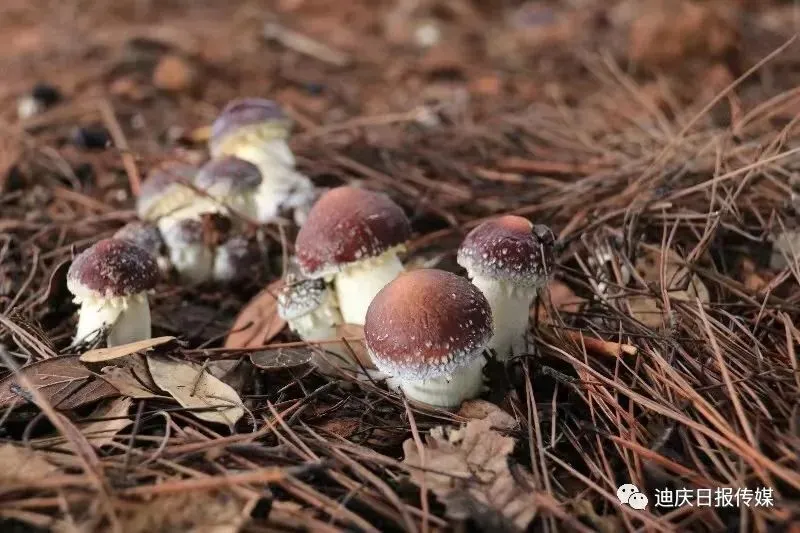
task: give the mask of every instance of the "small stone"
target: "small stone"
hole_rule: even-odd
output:
[[[93,126],[76,127],[72,132],[70,136],[70,142],[76,146],[83,149],[88,149],[101,150],[111,146],[112,143],[110,135],[107,129],[101,125],[91,125]]]
[[[196,68],[186,59],[177,55],[166,55],[160,60],[155,69],[153,75],[153,84],[160,89],[171,92],[179,92],[191,89],[197,81],[198,77]]]

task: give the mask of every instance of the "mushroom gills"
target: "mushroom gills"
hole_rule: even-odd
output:
[[[352,324],[364,325],[368,307],[377,293],[389,283],[395,279],[405,270],[397,254],[400,247],[395,247],[376,257],[362,260],[345,267],[334,276],[334,283],[342,317],[345,323]]]
[[[108,328],[107,346],[111,347],[149,339],[151,335],[151,318],[148,300],[146,294],[137,294],[132,296],[109,299],[86,299],[81,303],[78,326],[75,338],[76,342],[83,342],[91,340],[93,336],[100,333],[104,328]]]
[[[473,363],[457,370],[450,375],[434,377],[419,381],[409,381],[392,378],[389,384],[398,384],[409,399],[437,407],[446,408],[453,408],[459,406],[463,401],[480,396],[483,389],[483,372],[484,360],[481,356]]]
[[[336,326],[342,323],[342,318],[336,306],[332,295],[329,291],[325,296],[324,299],[316,309],[306,314],[288,321],[290,327],[303,341],[315,341],[331,339],[335,339],[337,335]]]
[[[518,355],[526,352],[528,346],[527,338],[530,312],[530,308],[537,291],[538,286],[516,286],[509,282],[481,276],[474,276],[472,280],[473,284],[480,289],[488,301],[491,308],[494,324],[494,333],[487,347],[495,351],[499,360],[507,360],[509,356]]]

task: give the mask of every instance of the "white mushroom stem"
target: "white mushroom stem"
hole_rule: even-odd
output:
[[[229,154],[248,161],[258,166],[261,163],[267,164],[270,159],[275,164],[290,168],[294,168],[296,164],[295,158],[285,139],[279,138],[272,138],[251,143],[241,143],[231,150],[229,150]]]
[[[526,352],[530,309],[532,302],[536,295],[537,287],[525,286],[518,286],[508,282],[481,276],[474,276],[472,281],[483,293],[490,305],[494,323],[494,334],[487,347],[495,350],[499,360],[503,361],[514,355],[518,355]]]
[[[189,283],[201,283],[212,279],[214,270],[214,253],[210,248],[203,244],[185,244],[181,246],[169,246],[169,253],[170,261],[182,280]]]
[[[398,248],[393,248],[376,257],[362,260],[345,267],[334,276],[334,283],[339,304],[344,322],[350,324],[364,325],[367,310],[375,295],[385,286],[396,278],[405,270],[397,254]]]
[[[151,338],[151,318],[148,300],[145,292],[134,295],[109,299],[94,298],[82,299],[75,341],[81,342],[90,340],[104,329],[108,329],[107,343],[109,347],[145,340]]]
[[[480,357],[477,361],[466,367],[457,370],[452,375],[433,378],[421,381],[409,381],[396,378],[390,378],[390,386],[398,384],[408,398],[423,403],[437,407],[446,408],[458,407],[463,401],[477,397],[481,394],[483,387],[483,374],[484,358]]]

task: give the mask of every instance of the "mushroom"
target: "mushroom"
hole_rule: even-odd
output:
[[[257,165],[262,177],[257,203],[259,222],[272,222],[284,210],[301,212],[294,217],[301,222],[303,210],[313,201],[314,187],[309,179],[295,170],[295,159],[287,143],[292,121],[283,113],[279,105],[273,101],[255,98],[231,100],[212,125],[209,147],[212,157],[218,158],[224,155],[232,155]]]
[[[198,195],[188,184],[192,182],[197,171],[197,167],[181,162],[173,161],[162,165],[153,170],[142,184],[136,205],[137,214],[141,220],[156,224],[163,234],[168,226],[182,219],[191,217],[196,215],[190,208],[199,201]]]
[[[363,325],[367,309],[374,296],[388,283],[397,277],[405,269],[397,255],[410,235],[410,224],[403,210],[385,195],[353,187],[339,187],[326,192],[312,208],[296,239],[295,250],[299,266],[304,276],[310,278],[324,277],[333,280],[344,323]]]
[[[506,215],[486,221],[471,231],[466,237],[458,251],[457,261],[467,272],[472,281],[485,295],[491,306],[495,327],[495,333],[489,347],[495,350],[499,359],[504,360],[510,356],[524,353],[527,346],[527,334],[531,304],[539,288],[546,284],[553,267],[553,246],[556,238],[550,229],[542,225],[534,225],[526,219],[518,216]]]
[[[201,283],[211,280],[213,276],[215,253],[214,248],[207,243],[205,228],[201,219],[188,218],[177,221],[166,227],[162,234],[168,249],[170,261],[178,274],[182,281],[189,283]]]
[[[462,401],[479,395],[483,385],[483,351],[492,336],[493,324],[490,306],[483,294],[467,280],[452,273],[434,269],[420,269],[404,273],[381,290],[370,304],[364,328],[366,346],[369,354],[377,368],[394,379],[409,398],[435,406],[448,408],[458,406]]]
[[[295,159],[287,143],[288,137],[293,123],[276,101],[258,98],[242,98],[230,101],[223,109],[212,125],[209,140],[209,150],[213,159],[225,155],[234,155],[243,159],[259,161],[266,157],[274,159],[278,163],[292,168],[295,164]]]
[[[209,212],[234,212],[252,219],[258,219],[257,203],[262,177],[258,167],[247,161],[236,157],[224,155],[217,159],[213,159],[201,167],[194,179],[194,185],[209,196],[199,202],[202,206],[198,211]]]
[[[166,247],[158,228],[149,223],[140,221],[132,221],[121,228],[111,237],[113,238],[130,242],[146,250],[154,256],[162,274],[168,273],[171,267],[169,260],[166,254]]]
[[[226,283],[249,279],[255,275],[262,262],[262,255],[255,242],[242,236],[235,236],[216,248],[215,252],[212,277],[216,281]]]
[[[68,270],[67,287],[75,297],[75,302],[80,304],[79,317],[75,342],[87,341],[108,328],[107,343],[109,347],[149,339],[151,335],[151,322],[147,291],[155,287],[159,277],[159,270],[155,258],[143,249],[127,241],[115,239],[104,239],[77,255]]]
[[[334,293],[325,281],[321,279],[307,279],[287,283],[278,294],[278,310],[279,316],[288,322],[289,327],[303,340],[310,341],[333,339],[337,337],[336,326],[342,323],[342,317],[338,308]]]

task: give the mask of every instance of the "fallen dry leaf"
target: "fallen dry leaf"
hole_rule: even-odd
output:
[[[215,409],[191,411],[195,416],[205,421],[223,424],[231,427],[245,414],[242,405],[242,400],[234,389],[209,373],[199,365],[194,363],[160,356],[146,356],[151,375],[156,385],[168,393],[185,408],[202,408],[215,407]]]
[[[553,309],[570,313],[575,313],[579,311],[581,306],[585,301],[583,298],[578,297],[570,287],[561,281],[555,280],[551,280],[547,286],[547,294],[546,298],[540,300],[538,307],[539,320],[543,322],[551,320],[544,299],[549,298],[549,302]],[[531,316],[533,317],[537,309],[536,307],[531,307]]]
[[[133,421],[127,417],[129,409],[132,403],[132,399],[128,397],[119,397],[98,406],[87,418],[92,419],[106,419],[96,421],[76,424],[78,428],[92,446],[98,448],[112,443],[115,435],[132,423]],[[64,449],[69,448],[66,446],[58,446]]]
[[[189,533],[236,533],[240,531],[244,522],[250,519],[249,513],[242,512],[247,503],[230,492],[214,491],[192,491],[184,493],[161,495],[139,502],[127,505],[118,511],[117,516],[122,530],[126,533],[182,532]],[[74,525],[72,520],[59,522],[53,530],[57,533],[101,533],[107,530],[107,526],[89,518],[84,524],[80,522]]]
[[[517,426],[517,422],[515,418],[495,404],[485,400],[477,399],[464,401],[456,414],[456,415],[465,418],[480,420],[488,420],[494,429],[511,429]]]
[[[137,399],[159,398],[163,395],[156,391],[157,387],[149,388],[144,380],[139,379],[135,370],[131,367],[107,367],[102,369],[101,373],[104,379],[117,388],[122,395]],[[148,379],[153,379],[148,376]]]
[[[363,366],[367,368],[375,368],[367,351],[364,339],[364,330],[363,326],[356,324],[341,324],[336,327],[337,338],[346,338],[347,342],[343,342],[332,345],[326,345],[326,349],[333,349],[340,353],[344,354],[350,361],[354,355]]]
[[[141,399],[148,398],[161,397],[159,390],[150,373],[145,355],[134,354],[123,358],[114,360],[115,366],[106,366],[101,369],[102,376],[116,387],[123,395]]]
[[[289,368],[294,368],[309,364],[312,358],[312,353],[310,349],[306,348],[274,348],[251,353],[249,356],[253,365],[264,370],[283,370]]]
[[[677,253],[669,250],[666,260],[664,281],[667,285],[667,291],[671,299],[681,301],[691,302],[697,299],[706,304],[710,301],[710,292],[700,278],[681,265],[682,259]],[[637,295],[627,298],[633,317],[649,327],[658,328],[663,326],[663,313],[661,305],[661,298]],[[636,269],[639,274],[646,282],[658,285],[661,279],[661,267],[663,254],[656,252],[649,252],[636,261]]]
[[[59,472],[59,468],[47,461],[41,452],[9,444],[5,444],[0,447],[0,486],[7,484],[22,483],[39,480],[53,474]]]
[[[107,381],[95,375],[80,363],[78,356],[61,356],[42,360],[28,365],[20,369],[36,388],[54,408],[68,410],[105,398],[119,396],[119,391]],[[13,374],[0,381],[0,408],[16,402],[24,403],[29,394],[18,382],[16,375]]]
[[[287,323],[278,315],[276,295],[284,284],[283,280],[276,280],[252,299],[242,310],[237,317],[225,341],[224,347],[236,349],[243,348],[255,348],[264,346],[284,328]]]
[[[524,531],[537,512],[536,498],[531,484],[523,485],[524,472],[511,472],[507,460],[515,445],[515,440],[492,429],[493,422],[489,419],[469,421],[463,428],[446,427],[435,427],[427,437],[423,452],[424,460],[413,438],[406,440],[403,445],[405,464],[414,467],[432,469],[436,471],[412,469],[411,480],[421,486],[423,482],[445,505],[448,517],[458,520],[473,518],[479,526],[489,524],[504,524],[503,530]]]
[[[105,362],[124,357],[133,354],[143,352],[147,352],[158,346],[166,344],[176,340],[174,336],[164,336],[111,347],[94,349],[86,352],[80,356],[80,361],[86,363],[92,363]]]

